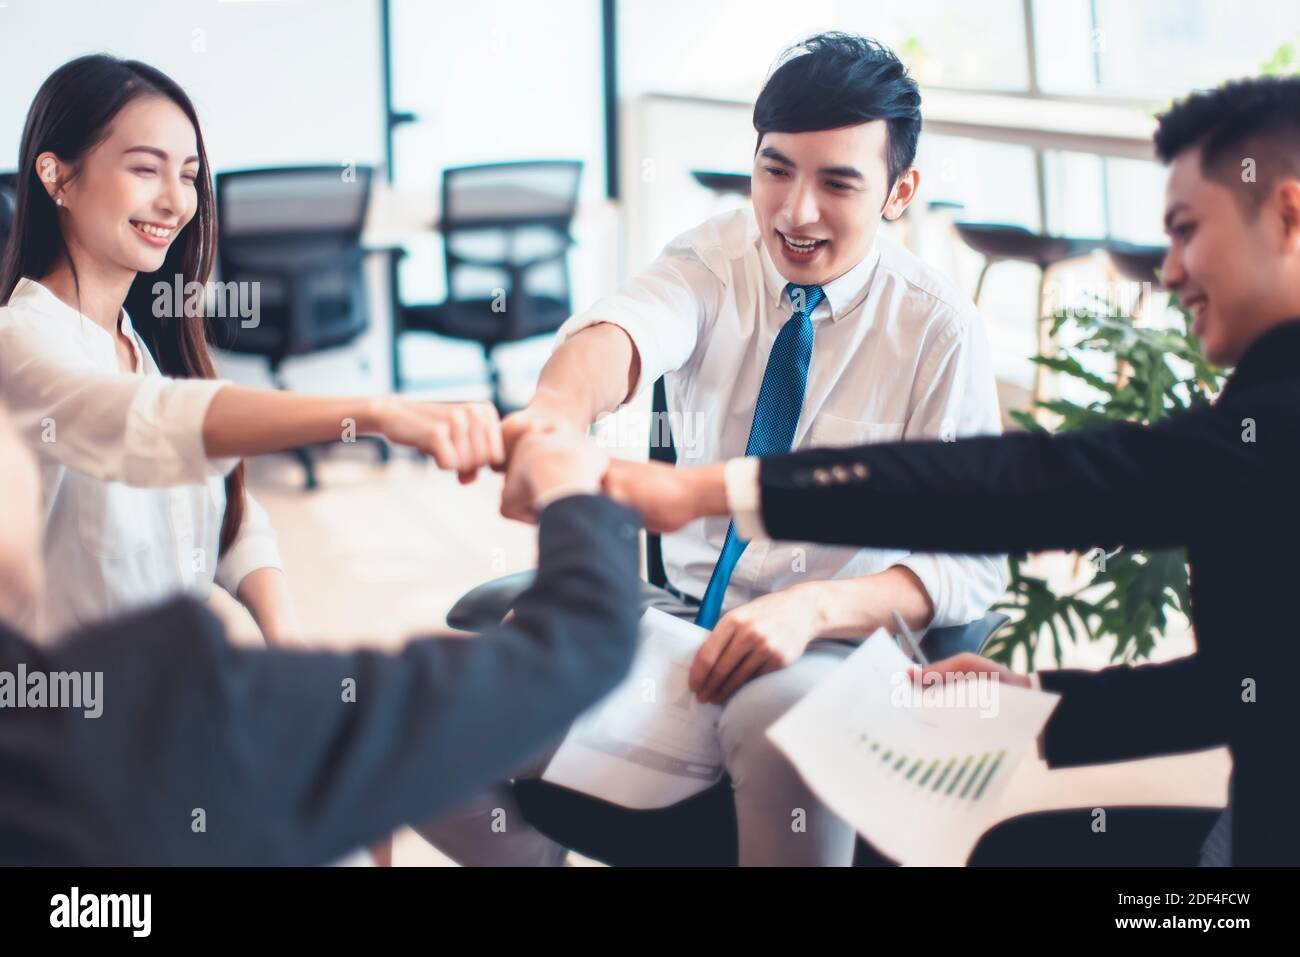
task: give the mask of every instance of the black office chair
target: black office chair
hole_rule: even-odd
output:
[[[576,208],[583,163],[575,160],[507,162],[444,169],[441,188],[441,217],[437,228],[443,237],[447,292],[443,303],[399,305],[395,335],[418,331],[478,343],[484,351],[494,405],[505,413],[494,351],[498,346],[553,332],[572,314],[568,251],[574,242],[570,232]],[[399,366],[393,378],[398,389],[403,384]]]
[[[735,813],[729,778],[724,777],[715,787],[670,807],[656,810],[631,810],[537,780],[519,780],[513,789],[528,822],[560,843],[588,857],[616,865],[735,865],[737,858]],[[451,628],[477,632],[501,622],[519,596],[532,582],[535,572],[526,571],[489,581],[469,591],[450,610],[446,619]],[[965,651],[980,652],[1008,617],[991,611],[982,618],[967,625],[929,629],[919,644],[931,662]],[[647,535],[647,574],[650,584],[662,588],[667,584],[659,535]],[[664,428],[668,442],[651,442],[649,453],[652,460],[675,464],[677,458],[670,431]],[[663,378],[654,383],[653,422],[667,422],[667,401]],[[870,847],[863,844],[855,854],[859,864],[879,863]]]
[[[267,361],[277,387],[286,388],[280,369],[286,360],[351,345],[368,327],[361,236],[369,203],[373,170],[366,166],[344,169],[337,164],[230,171],[216,174],[218,217],[218,266],[222,283],[258,283],[260,311],[255,325],[241,317],[217,316],[210,319],[216,346],[233,352],[261,356]],[[302,448],[293,451],[304,467],[307,490],[319,487],[310,450]],[[388,445],[369,436],[363,439],[376,441],[383,461],[388,459]]]

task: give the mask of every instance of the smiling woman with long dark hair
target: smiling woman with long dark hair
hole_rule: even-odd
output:
[[[347,426],[419,448],[467,480],[482,466],[503,460],[497,415],[486,405],[416,403],[395,398],[328,398],[242,388],[215,379],[202,316],[154,316],[154,283],[207,283],[213,267],[216,227],[211,172],[195,108],[181,88],[163,73],[140,62],[93,54],[66,63],[43,83],[31,107],[22,136],[14,223],[0,270],[0,393],[40,460],[45,509],[46,596],[33,630],[48,637],[184,590],[204,596],[215,580],[243,601],[270,641],[294,641],[298,633],[269,520],[245,490],[241,457],[335,439]]]

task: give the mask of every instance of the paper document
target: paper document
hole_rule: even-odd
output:
[[[907,676],[914,666],[882,628],[767,730],[769,738],[791,761],[817,796],[884,855],[908,865],[962,865],[985,830],[1008,815],[1000,812],[996,800],[1008,777],[1034,743],[1059,699],[1058,695],[1013,687],[990,677],[915,684]]]
[[[705,790],[720,780],[723,771],[717,724],[722,707],[699,703],[688,685],[689,668],[709,631],[651,607],[641,618],[637,652],[627,679],[575,722],[543,774],[543,780],[633,809],[663,808]]]

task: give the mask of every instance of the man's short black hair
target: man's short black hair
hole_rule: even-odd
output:
[[[792,46],[783,53],[779,65],[769,77],[755,104],[753,120],[760,144],[765,132],[793,133],[834,129],[882,119],[887,123],[889,188],[914,161],[921,126],[920,91],[897,56],[880,42],[859,35],[827,31]]]
[[[1269,77],[1234,80],[1212,90],[1193,93],[1159,116],[1155,139],[1156,155],[1166,164],[1189,149],[1199,148],[1202,173],[1233,188],[1248,211],[1257,211],[1270,191],[1269,187],[1280,177],[1300,177],[1300,76]]]

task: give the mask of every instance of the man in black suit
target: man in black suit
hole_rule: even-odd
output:
[[[1191,312],[1208,359],[1235,369],[1215,403],[1147,427],[1120,425],[1060,435],[1028,434],[811,451],[688,471],[618,464],[606,476],[606,490],[643,511],[651,528],[674,528],[701,515],[734,514],[741,535],[968,553],[1126,547],[1188,549],[1196,654],[1170,663],[1041,673],[1041,687],[1063,696],[1042,737],[1043,755],[1054,768],[1228,745],[1234,760],[1229,807],[1206,841],[1203,863],[1300,864],[1300,829],[1291,746],[1295,715],[1289,684],[1300,671],[1295,607],[1300,521],[1296,484],[1300,469],[1300,77],[1245,80],[1186,98],[1161,117],[1155,139],[1157,154],[1170,166],[1165,224],[1171,243],[1161,278]],[[704,692],[743,684],[764,649],[727,645],[697,678]],[[1015,685],[1031,680],[971,654],[935,664],[938,672],[990,672]]]
[[[632,657],[638,615],[638,523],[633,513],[597,495],[604,459],[595,450],[555,435],[532,436],[516,449],[506,483],[513,495],[535,500],[542,509],[537,583],[518,601],[512,622],[474,638],[415,639],[396,655],[366,651],[345,654],[240,649],[229,644],[220,622],[200,604],[185,598],[90,629],[53,649],[35,646],[9,627],[36,603],[41,586],[39,494],[34,461],[0,406],[0,808],[0,864],[82,865],[189,864],[320,864],[389,835],[397,826],[443,813],[524,763],[622,678]]]

